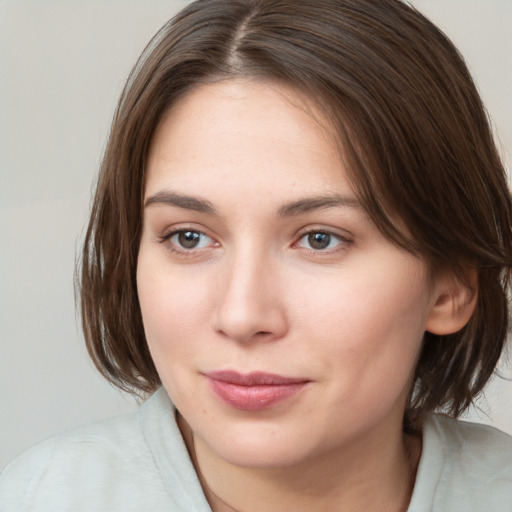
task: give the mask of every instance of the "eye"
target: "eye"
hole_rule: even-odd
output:
[[[324,231],[310,231],[302,236],[296,244],[299,247],[315,251],[327,251],[338,248],[340,245],[349,243],[349,241],[338,235]]]
[[[165,240],[169,242],[171,246],[174,250],[185,252],[209,247],[215,245],[215,241],[210,237],[199,231],[184,229],[175,231],[166,236],[165,235]]]

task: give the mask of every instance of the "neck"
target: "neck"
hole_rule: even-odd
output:
[[[373,511],[386,512],[406,512],[412,493],[416,471],[421,451],[421,439],[399,433],[383,445],[381,435],[367,436],[359,442],[324,453],[292,466],[267,468],[239,467],[215,455],[203,441],[195,436],[180,416],[178,422],[207,499],[214,512],[259,512],[266,509],[276,512],[295,510],[314,510],[318,512],[342,511],[347,512]]]

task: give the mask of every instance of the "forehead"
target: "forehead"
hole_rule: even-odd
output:
[[[313,194],[322,194],[333,188],[345,194],[350,191],[343,165],[333,137],[333,132],[326,117],[309,97],[282,84],[249,80],[228,80],[198,87],[181,98],[165,113],[153,137],[147,164],[146,195],[155,194],[158,187],[192,186],[207,192],[213,192],[223,182],[241,190],[249,187],[260,192],[276,193],[284,184],[288,194],[302,193],[305,188]]]

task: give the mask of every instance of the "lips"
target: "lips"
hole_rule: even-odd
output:
[[[255,411],[267,409],[289,399],[299,393],[310,381],[302,378],[292,378],[269,373],[255,372],[244,374],[228,370],[211,372],[206,374],[211,389],[215,396],[225,404],[237,409],[249,411]]]

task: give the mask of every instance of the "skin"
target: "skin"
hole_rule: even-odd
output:
[[[420,452],[420,441],[402,434],[403,413],[425,330],[444,331],[455,328],[446,318],[455,294],[438,281],[432,284],[426,263],[386,240],[358,203],[329,135],[327,122],[307,99],[288,87],[273,83],[230,80],[202,86],[183,97],[166,113],[153,138],[147,169],[144,219],[137,271],[138,290],[148,345],[163,384],[179,412],[179,425],[213,511],[357,511],[362,510],[397,511],[406,509]],[[276,405],[257,411],[238,410],[222,402],[211,390],[207,372],[230,369],[242,373],[261,371],[308,380],[298,393]],[[319,239],[328,246],[311,245]]]

